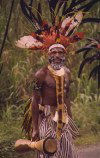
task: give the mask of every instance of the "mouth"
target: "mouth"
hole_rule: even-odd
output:
[[[61,63],[61,59],[55,59],[55,61],[53,62],[57,63]]]

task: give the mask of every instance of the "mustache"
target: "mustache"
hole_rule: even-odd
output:
[[[65,61],[65,57],[49,57],[49,61],[50,63],[55,61],[56,60],[61,60],[59,61],[63,62]]]

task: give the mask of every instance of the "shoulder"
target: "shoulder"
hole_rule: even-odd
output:
[[[71,73],[69,68],[65,67],[64,66],[65,72],[65,73],[70,75]]]
[[[47,67],[44,67],[40,69],[35,73],[34,77],[39,80],[44,80],[45,76],[46,78],[47,71]]]
[[[65,72],[65,77],[69,80],[71,80],[71,73],[69,68],[65,67],[64,66]]]

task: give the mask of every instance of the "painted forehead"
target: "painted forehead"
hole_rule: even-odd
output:
[[[58,52],[59,53],[60,52],[65,53],[65,50],[62,48],[54,47],[56,48],[52,48],[49,52],[49,54],[53,52]]]

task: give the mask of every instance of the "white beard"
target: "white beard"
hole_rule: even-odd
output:
[[[55,70],[59,70],[64,66],[62,64],[58,64],[50,63],[51,67]]]
[[[52,58],[54,57],[50,57],[49,60],[49,62],[51,66],[54,70],[60,70],[64,65],[65,61],[65,57],[62,58],[60,63],[55,63],[54,59]]]

